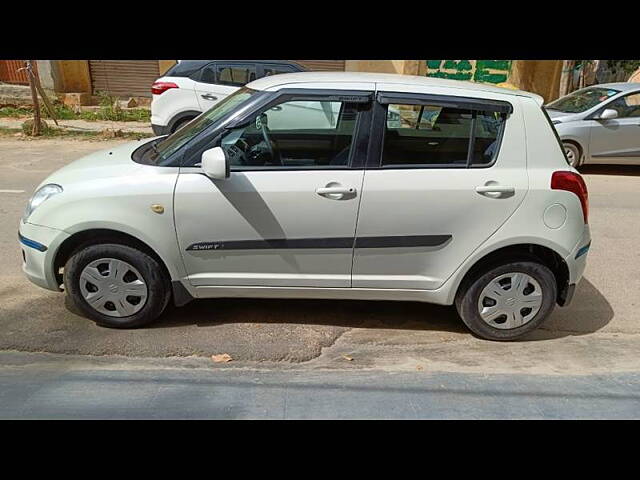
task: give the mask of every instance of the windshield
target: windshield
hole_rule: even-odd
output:
[[[145,152],[145,163],[149,163],[157,165],[162,165],[178,150],[193,138],[240,105],[244,103],[250,98],[258,92],[254,90],[244,87],[224,99],[186,125],[167,137],[153,143],[152,147]]]
[[[597,105],[618,93],[618,90],[607,88],[594,87],[592,88],[582,89],[560,98],[551,103],[546,106],[547,109],[556,110],[567,113],[581,113]]]

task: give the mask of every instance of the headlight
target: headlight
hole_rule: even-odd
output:
[[[51,197],[55,195],[63,192],[63,188],[59,185],[55,184],[47,184],[42,187],[36,191],[29,201],[23,216],[23,221],[27,222],[26,221],[33,211],[46,200]]]

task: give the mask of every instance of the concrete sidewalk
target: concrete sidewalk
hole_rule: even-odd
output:
[[[125,122],[113,121],[97,121],[75,120],[58,120],[59,127],[67,130],[81,132],[101,132],[108,129],[113,130],[121,130],[124,132],[153,134],[150,123],[146,122],[135,122],[129,121]],[[26,117],[24,118],[0,118],[0,128],[20,129],[23,122],[32,117]],[[55,127],[54,121],[50,119],[44,119],[51,127]]]

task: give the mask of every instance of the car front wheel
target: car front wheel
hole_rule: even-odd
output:
[[[554,308],[557,294],[557,287],[554,275],[547,267],[539,263],[530,261],[510,263],[493,268],[472,278],[462,289],[456,299],[456,307],[462,319],[471,331],[485,339],[503,341],[514,340],[537,328],[550,314]]]
[[[170,284],[157,260],[143,252],[128,246],[117,244],[102,244],[85,247],[75,252],[69,259],[64,268],[64,279],[65,289],[75,307],[86,316],[102,326],[116,328],[133,328],[148,324],[157,318],[165,309],[170,297]]]

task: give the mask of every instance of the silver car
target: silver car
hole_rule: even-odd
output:
[[[640,165],[640,83],[611,83],[596,85],[581,89],[547,104],[545,108],[555,127],[563,143],[568,162],[575,167],[586,164],[613,164]]]

